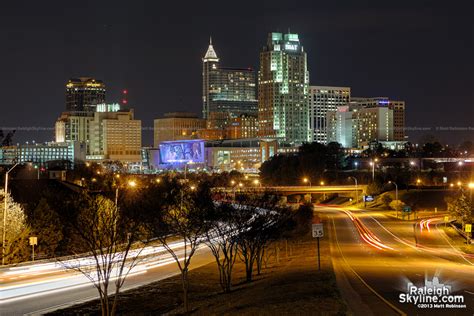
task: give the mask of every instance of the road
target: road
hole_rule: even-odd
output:
[[[0,315],[35,315],[42,314],[98,298],[98,292],[84,276],[76,272],[66,271],[62,268],[44,269],[38,269],[41,264],[25,266],[29,269],[15,270],[7,274],[6,269],[0,270],[1,285],[0,290]],[[141,262],[127,279],[122,290],[134,288],[179,274],[177,263],[165,252],[152,256]],[[190,269],[194,269],[209,263],[215,260],[207,246],[202,246],[195,254],[192,259]],[[32,267],[36,267],[36,273],[32,273]]]
[[[410,222],[393,219],[377,212],[359,211],[354,210],[350,212],[334,208],[321,207],[316,210],[325,216],[326,228],[329,232],[333,263],[339,287],[348,304],[355,315],[398,315],[402,314],[413,315],[474,315],[474,261],[471,257],[462,255],[450,245],[444,234],[436,225],[440,220],[436,219],[420,222]],[[425,309],[418,308],[413,303],[399,303],[399,295],[405,293],[409,282],[422,287],[426,280],[431,281],[437,276],[440,282],[452,286],[452,292],[463,296],[467,307],[462,309],[434,308]]]

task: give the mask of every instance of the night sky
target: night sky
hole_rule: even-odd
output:
[[[472,1],[316,1],[117,1],[9,1],[0,5],[0,128],[26,129],[17,133],[13,142],[53,140],[54,134],[54,121],[65,108],[64,86],[69,77],[90,76],[104,80],[107,86],[107,102],[119,102],[121,89],[129,89],[129,102],[135,109],[136,118],[141,119],[144,128],[143,145],[152,144],[152,120],[167,111],[184,110],[201,113],[201,59],[207,48],[209,36],[213,38],[214,47],[224,66],[257,68],[259,51],[265,43],[268,31],[297,32],[307,53],[311,84],[351,86],[353,96],[386,96],[407,101],[407,127],[412,128],[429,128],[425,131],[409,132],[411,142],[417,142],[423,135],[432,134],[442,141],[457,143],[463,140],[474,140],[473,12]],[[440,127],[453,127],[471,130],[457,131],[436,131]],[[44,131],[28,130],[28,127],[40,127]]]

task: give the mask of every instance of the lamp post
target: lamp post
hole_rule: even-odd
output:
[[[303,182],[305,183],[309,183],[310,188],[312,185],[311,184],[311,180],[309,178],[305,177],[304,179],[303,177]]]
[[[5,243],[6,239],[6,223],[8,204],[7,198],[9,173],[16,167],[20,164],[16,163],[13,167],[8,170],[5,175],[4,198],[4,203],[3,222],[3,226],[2,247],[2,265],[6,264],[5,263],[5,253],[6,247]]]
[[[356,205],[358,202],[358,184],[357,179],[358,178],[351,176],[349,178],[354,180],[355,182],[355,189],[356,201]]]
[[[387,182],[390,184],[393,184],[395,186],[396,192],[396,199],[397,203],[396,210],[396,215],[398,219],[398,186],[395,182],[391,181]]]

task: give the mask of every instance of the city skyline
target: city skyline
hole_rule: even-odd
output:
[[[0,126],[17,128],[14,143],[32,140],[39,142],[54,139],[54,119],[63,110],[65,102],[64,83],[71,77],[88,76],[103,80],[108,86],[108,102],[119,102],[122,89],[129,89],[130,106],[134,108],[137,118],[144,120],[143,145],[152,144],[152,120],[166,112],[188,109],[200,114],[202,108],[201,93],[201,58],[208,45],[209,35],[219,50],[219,55],[225,56],[225,64],[247,66],[258,69],[258,56],[268,32],[290,30],[300,35],[307,53],[311,85],[349,86],[356,97],[383,96],[407,101],[407,128],[428,127],[425,131],[408,131],[409,141],[417,142],[422,135],[433,134],[441,141],[449,143],[472,139],[474,129],[469,130],[472,114],[472,77],[467,66],[472,54],[472,46],[465,47],[463,40],[471,34],[467,20],[460,18],[455,14],[468,14],[468,10],[445,8],[437,1],[424,5],[403,3],[361,7],[342,2],[338,5],[301,3],[284,11],[254,3],[255,10],[245,13],[246,19],[237,23],[238,13],[213,17],[213,23],[207,22],[191,27],[183,24],[189,14],[185,12],[183,18],[175,14],[159,19],[159,23],[146,14],[144,19],[137,19],[148,9],[154,9],[153,5],[140,3],[130,7],[118,5],[97,4],[96,10],[89,14],[87,2],[70,12],[71,17],[60,17],[58,10],[50,4],[25,8],[8,3],[10,14],[1,17],[10,28],[2,28],[0,33],[6,40],[2,66],[5,76],[0,79],[4,90]],[[74,17],[81,17],[92,26],[84,29],[73,24]],[[458,106],[459,111],[448,111],[442,116],[437,115],[446,107]],[[440,127],[457,127],[460,131],[443,131]],[[96,22],[98,15],[107,16],[117,16]],[[45,130],[21,131],[29,127],[38,127]],[[173,32],[166,32],[166,22],[173,28]],[[40,18],[48,11],[49,20]],[[204,8],[196,8],[196,14],[201,14]],[[446,40],[445,46],[439,43],[440,38]],[[235,32],[239,28],[248,31]],[[265,18],[260,17],[265,9]],[[86,38],[79,41],[73,38]]]

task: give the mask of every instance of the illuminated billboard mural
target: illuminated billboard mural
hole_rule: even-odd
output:
[[[204,141],[200,140],[189,140],[185,141],[175,141],[163,142],[159,145],[161,162],[165,164],[180,163],[194,162],[195,163],[204,163]]]

